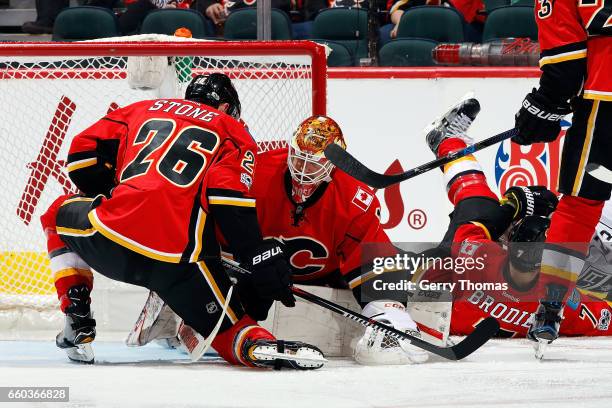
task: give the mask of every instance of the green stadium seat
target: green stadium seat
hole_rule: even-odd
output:
[[[511,6],[527,6],[534,7],[535,5],[535,0],[511,0],[510,3]]]
[[[439,43],[429,39],[410,38],[394,39],[386,44],[379,50],[379,66],[431,66],[436,65],[432,57],[432,50]]]
[[[359,8],[336,7],[322,10],[318,13],[313,22],[312,38],[318,38],[342,44],[347,47],[353,56],[357,66],[361,58],[366,58],[368,55],[368,18],[366,10]]]
[[[422,38],[434,40],[440,42],[450,43],[463,42],[464,40],[463,18],[458,11],[452,8],[439,6],[419,6],[407,9],[400,20],[398,29],[397,38]]]
[[[494,9],[500,7],[508,6],[511,4],[511,0],[484,0],[485,12],[489,13]],[[529,0],[533,2],[535,0]]]
[[[257,39],[257,9],[252,7],[235,10],[229,15],[224,25],[224,32],[223,37],[228,40],[253,40]],[[292,35],[291,22],[286,13],[278,9],[271,9],[271,36],[272,40],[288,40],[292,39]]]
[[[318,43],[326,45],[331,48],[331,52],[327,58],[327,65],[331,67],[354,66],[354,60],[353,56],[348,48],[344,44],[333,41],[326,40],[322,39],[313,39],[309,41],[314,41]]]
[[[482,41],[485,42],[497,39],[506,38],[529,38],[534,41],[538,40],[537,26],[535,20],[533,7],[525,6],[509,6],[495,9],[489,14],[485,22]]]
[[[204,18],[201,13],[195,10],[174,8],[169,8],[165,9],[160,9],[149,12],[143,21],[140,31],[143,34],[154,33],[159,34],[174,35],[175,30],[182,27],[188,28],[191,32],[193,38],[204,38],[209,35],[206,31],[204,22]]]
[[[76,41],[119,36],[121,35],[118,28],[117,18],[111,10],[100,7],[86,6],[66,8],[59,13],[54,24],[52,38],[53,41]]]

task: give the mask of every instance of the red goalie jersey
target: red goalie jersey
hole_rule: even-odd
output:
[[[294,274],[294,281],[300,283],[328,283],[333,272],[340,272],[351,289],[357,287],[361,282],[361,270],[362,262],[368,263],[368,259],[362,259],[362,243],[391,243],[380,224],[380,204],[370,188],[339,171],[332,172],[332,182],[322,184],[313,195],[302,204],[296,205],[291,198],[291,181],[287,166],[287,148],[265,152],[257,156],[257,177],[254,184],[253,192],[258,201],[257,210],[258,218],[264,237],[280,239],[285,245]]]
[[[214,236],[214,229],[206,223],[209,205],[255,206],[255,200],[249,197],[249,189],[252,183],[256,144],[243,125],[229,116],[209,106],[181,99],[140,101],[112,112],[76,136],[71,145],[68,157],[68,169],[71,178],[83,192],[92,195],[112,192],[112,198],[101,198],[101,203],[89,213],[90,221],[97,231],[118,244],[154,259],[172,263],[197,261],[204,253],[206,246],[202,241],[207,237]],[[148,228],[141,228],[144,222]]]
[[[612,41],[612,5],[609,0],[537,0],[535,8],[535,15],[538,26],[541,51],[540,66],[545,73],[549,71],[554,72],[558,63],[560,70],[563,62],[586,58],[586,77],[584,85],[584,98],[589,99],[612,100]]]

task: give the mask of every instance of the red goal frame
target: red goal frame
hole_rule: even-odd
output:
[[[313,115],[326,115],[327,77],[327,58],[324,46],[310,41],[193,41],[167,42],[153,41],[103,42],[51,42],[47,43],[25,42],[6,43],[0,44],[0,56],[26,57],[31,56],[160,56],[168,55],[179,56],[228,56],[232,55],[253,56],[280,55],[292,56],[307,55],[311,57],[311,62],[312,111]],[[78,79],[83,77],[82,71],[67,69],[69,79]],[[0,80],[9,77],[5,70],[0,69]],[[15,78],[15,73],[20,70],[11,70],[10,78]],[[99,72],[100,78],[105,78],[105,73],[103,69]],[[24,78],[32,74],[23,71]],[[227,74],[231,76],[231,69]]]

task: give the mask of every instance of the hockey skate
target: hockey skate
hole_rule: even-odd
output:
[[[563,316],[563,305],[559,302],[555,302],[541,301],[534,315],[527,335],[528,339],[536,342],[535,349],[535,357],[542,360],[546,347],[559,337],[559,329]]]
[[[93,350],[91,344],[95,337],[96,333],[95,329],[96,323],[92,316],[90,309],[89,289],[83,285],[69,288],[67,296],[72,303],[65,309],[66,319],[64,328],[56,337],[56,346],[65,350],[69,359],[73,361],[89,364],[93,364],[94,360]]]
[[[305,343],[294,341],[273,340],[263,339],[246,339],[242,346],[242,357],[250,363],[258,367],[273,368],[277,370],[284,368],[300,370],[311,370],[320,368],[327,362],[321,350],[314,346]]]
[[[465,134],[480,111],[480,103],[474,98],[469,98],[461,101],[442,116],[434,121],[424,129],[426,136],[426,141],[431,150],[437,155],[438,148],[442,141],[448,138],[460,138],[468,144],[473,144],[473,140]]]

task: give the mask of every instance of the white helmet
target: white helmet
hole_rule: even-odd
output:
[[[315,187],[324,181],[330,181],[331,173],[333,169],[333,164],[324,157],[324,150],[330,143],[335,143],[346,149],[346,146],[342,132],[338,124],[332,119],[326,116],[312,116],[302,122],[298,127],[290,141],[288,159],[288,167],[293,180],[297,183],[303,186],[313,186]]]

